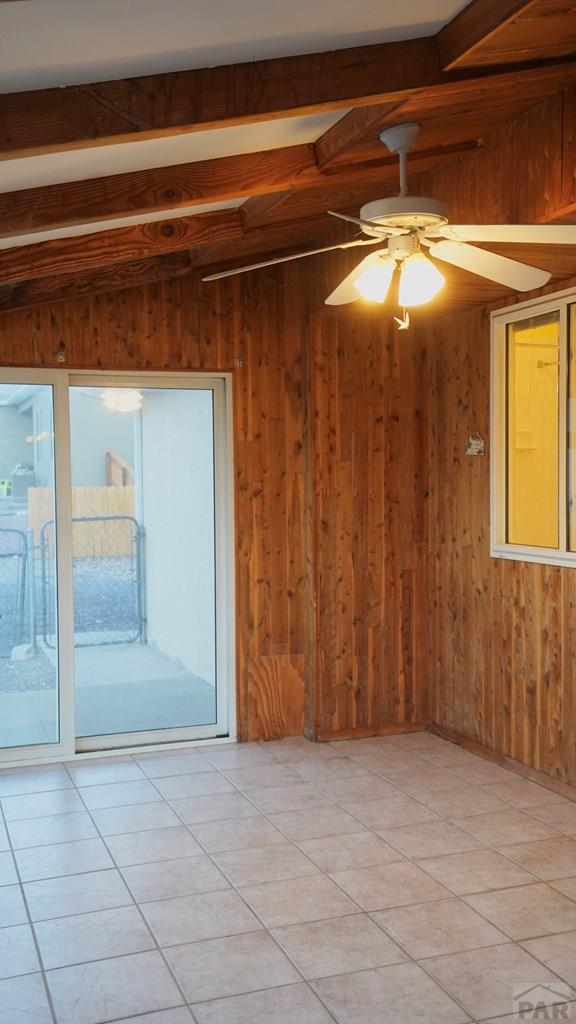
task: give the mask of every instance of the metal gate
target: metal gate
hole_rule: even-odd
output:
[[[72,518],[75,645],[84,647],[108,644],[130,643],[145,639],[143,560],[144,531],[135,518],[128,516],[87,516]],[[43,523],[40,536],[42,609],[42,634],[44,642],[51,647],[55,646],[56,620],[54,575],[55,569],[54,519]]]
[[[14,647],[24,642],[26,627],[26,587],[27,565],[27,534],[16,529],[0,529],[0,657],[9,658]]]

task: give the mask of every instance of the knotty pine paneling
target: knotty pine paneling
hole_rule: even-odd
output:
[[[428,657],[430,719],[441,727],[555,777],[576,783],[576,574],[575,570],[489,558],[489,458],[467,458],[464,454],[466,438],[473,429],[489,437],[490,310],[476,309],[418,326],[419,339],[427,354],[428,394],[428,586],[429,590]],[[471,161],[466,157],[426,178],[425,192],[448,201],[454,220],[538,222],[573,200],[573,128],[567,115],[574,103],[569,94],[548,100],[487,141],[483,150]],[[549,292],[576,284],[575,279],[545,289]]]
[[[339,318],[324,310],[323,299],[342,273],[342,263],[328,261],[317,274],[306,263],[262,271],[254,275],[202,286],[196,274],[129,290],[52,304],[0,315],[0,362],[4,365],[55,367],[55,352],[64,348],[68,369],[230,371],[233,381],[235,480],[238,728],[243,740],[302,734],[324,737],[416,725],[426,720],[424,678],[419,661],[422,587],[426,565],[420,491],[425,470],[419,356],[410,350],[415,340],[406,334],[402,348],[387,316],[381,320],[361,314]]]

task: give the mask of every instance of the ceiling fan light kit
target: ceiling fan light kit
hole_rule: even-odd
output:
[[[381,248],[365,257],[340,283],[324,301],[331,306],[350,303],[362,297],[382,303],[388,295],[396,268],[400,267],[399,302],[404,308],[424,304],[432,300],[444,285],[444,278],[432,260],[438,260],[520,292],[542,288],[552,277],[548,271],[475,247],[474,242],[500,243],[576,245],[576,225],[450,225],[446,204],[433,198],[409,196],[407,182],[407,155],[416,142],[421,125],[412,122],[391,127],[380,133],[380,141],[399,157],[400,195],[364,204],[357,217],[330,210],[329,215],[359,226],[363,235],[347,242],[264,261],[257,264],[209,275],[203,280],[212,280],[326,251],[381,244]],[[410,320],[406,315],[400,323],[406,327]]]

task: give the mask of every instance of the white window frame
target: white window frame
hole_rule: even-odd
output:
[[[59,685],[59,742],[0,749],[0,766],[74,760],[103,753],[114,755],[146,749],[168,749],[189,744],[236,741],[236,730],[234,500],[232,381],[230,372],[87,371],[62,369],[54,370],[0,367],[0,383],[47,384],[53,387],[55,502],[57,541],[57,606]],[[182,389],[211,389],[214,397],[215,488],[219,499],[215,505],[216,581],[218,626],[216,655],[218,686],[217,722],[209,726],[187,727],[95,737],[76,737],[75,729],[74,617],[72,591],[61,582],[72,579],[72,489],[70,455],[70,422],[69,403],[70,387],[87,386],[152,387]]]
[[[494,311],[491,315],[490,420],[490,554],[495,558],[535,563],[576,567],[576,553],[568,550],[568,529],[567,476],[568,472],[567,423],[569,363],[569,306],[576,304],[576,289],[569,289]],[[559,548],[551,548],[513,544],[506,541],[507,518],[506,495],[507,455],[507,429],[506,414],[507,392],[507,328],[511,324],[551,312],[558,312],[560,333],[559,354],[558,476]]]

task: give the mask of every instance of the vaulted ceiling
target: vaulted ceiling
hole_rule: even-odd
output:
[[[487,136],[539,102],[576,85],[576,2],[565,0],[476,0],[465,6],[455,0],[405,0],[401,7],[370,0],[332,0],[328,21],[319,6],[296,0],[275,5],[274,26],[266,18],[269,0],[248,0],[239,8],[235,0],[207,7],[198,25],[199,4],[173,0],[166,19],[157,0],[104,0],[81,6],[73,0],[0,0],[0,225],[0,310],[121,287],[207,268],[217,269],[352,237],[346,226],[335,228],[325,210],[356,211],[363,202],[396,192],[397,163],[377,139],[380,131],[393,124],[417,120],[423,127],[410,163],[411,182],[416,190],[420,176],[479,149]],[[576,250],[549,268],[560,278],[576,272]],[[550,220],[574,220],[576,203],[551,212]],[[486,301],[486,289],[477,288],[478,301]]]

